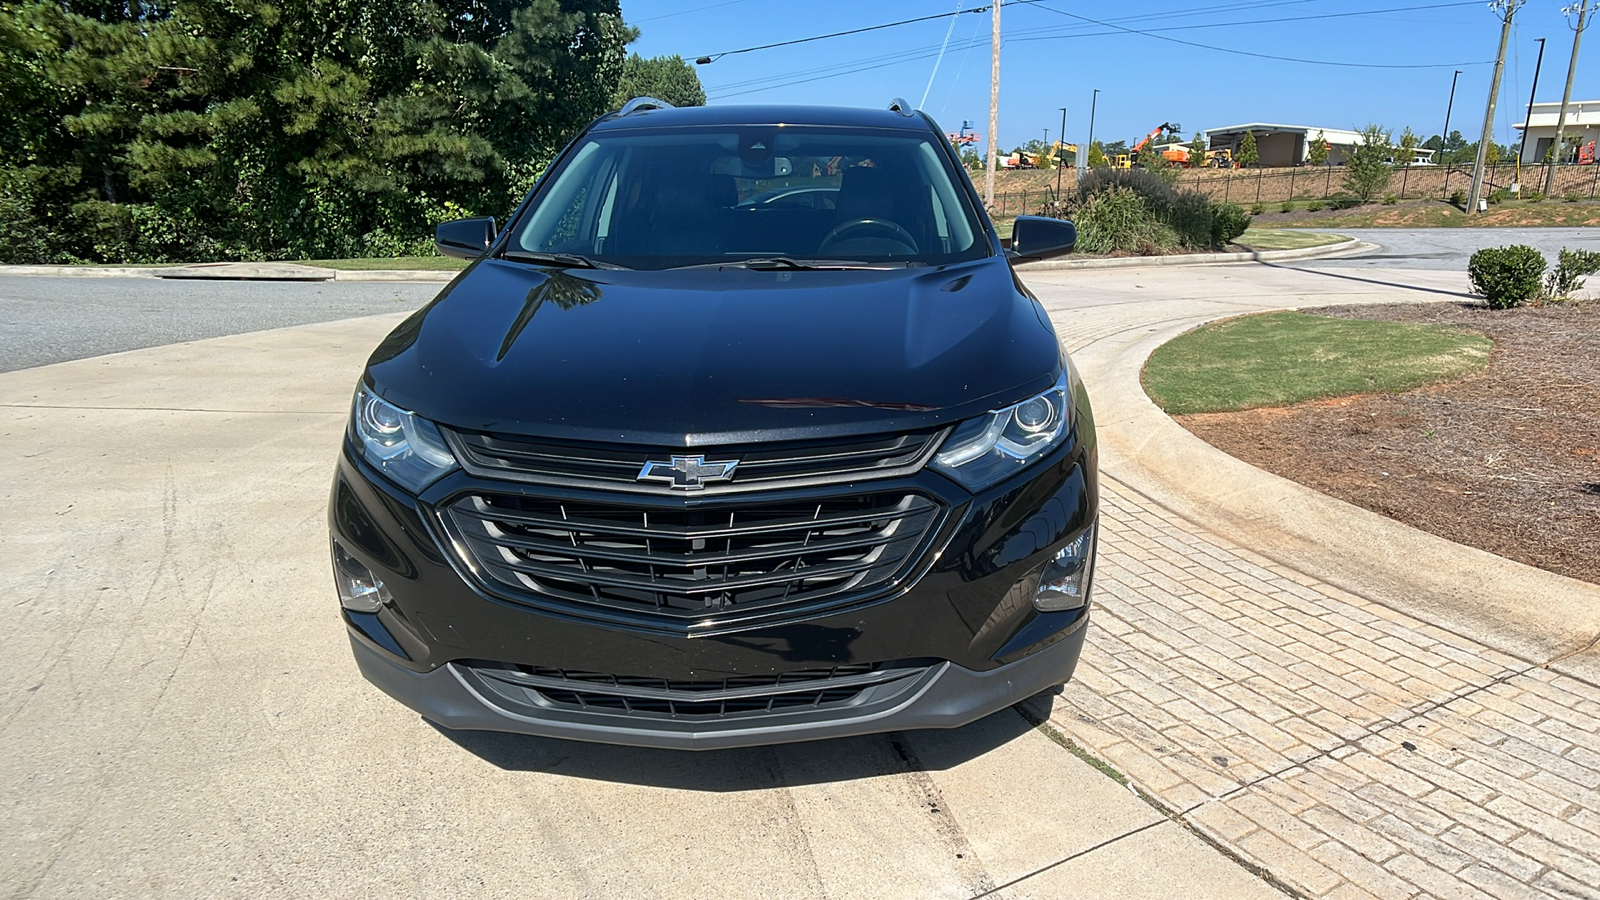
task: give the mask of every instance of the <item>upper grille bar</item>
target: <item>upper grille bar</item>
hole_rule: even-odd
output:
[[[445,429],[446,437],[464,469],[480,477],[553,485],[596,488],[656,494],[671,493],[671,486],[637,481],[639,473],[648,461],[665,461],[676,455],[696,454],[718,459],[736,460],[738,465],[729,483],[705,485],[704,494],[734,493],[759,487],[764,489],[903,476],[919,471],[932,455],[948,429],[942,428],[897,434],[759,444],[732,444],[704,447],[652,446],[575,442],[557,442],[516,435]]]

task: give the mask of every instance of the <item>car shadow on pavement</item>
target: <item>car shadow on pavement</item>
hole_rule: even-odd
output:
[[[1012,707],[958,729],[910,731],[750,748],[702,751],[666,750],[607,745],[495,732],[455,731],[428,722],[434,729],[466,751],[502,769],[702,792],[740,792],[855,780],[953,768],[1034,731],[1035,727]]]

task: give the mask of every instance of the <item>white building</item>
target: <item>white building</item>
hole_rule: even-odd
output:
[[[1239,146],[1246,132],[1254,133],[1259,158],[1258,165],[1264,167],[1283,167],[1302,165],[1307,159],[1309,150],[1319,133],[1330,146],[1329,164],[1340,165],[1345,162],[1349,149],[1362,141],[1361,134],[1352,130],[1266,123],[1249,123],[1204,131],[1210,150],[1230,149],[1237,160]]]
[[[1561,103],[1557,102],[1533,103],[1527,122],[1514,125],[1519,131],[1526,130],[1527,138],[1522,159],[1523,164],[1541,163],[1554,142]],[[1568,105],[1564,136],[1568,142],[1576,140],[1579,145],[1587,145],[1600,139],[1600,100],[1572,101]]]

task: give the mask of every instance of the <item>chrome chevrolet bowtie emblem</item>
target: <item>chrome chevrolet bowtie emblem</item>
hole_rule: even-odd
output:
[[[690,490],[701,490],[706,483],[730,480],[737,465],[737,461],[717,461],[707,462],[703,456],[672,456],[670,462],[650,461],[645,463],[637,477],[637,481],[661,481],[669,483],[673,489]]]

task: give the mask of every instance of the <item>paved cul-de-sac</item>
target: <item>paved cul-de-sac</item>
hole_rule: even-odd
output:
[[[437,730],[365,684],[351,664],[327,569],[326,492],[359,366],[401,312],[172,343],[0,373],[0,587],[9,641],[0,669],[0,886],[6,896],[258,896],[1129,897],[1600,897],[1600,589],[1448,543],[1255,471],[1198,441],[1153,407],[1138,386],[1139,368],[1153,347],[1206,320],[1264,309],[1341,303],[1462,300],[1466,286],[1460,263],[1395,268],[1326,261],[1024,272],[1089,384],[1101,437],[1103,539],[1088,648],[1072,684],[965,728],[696,755]],[[63,313],[93,318],[99,279],[58,298]]]

